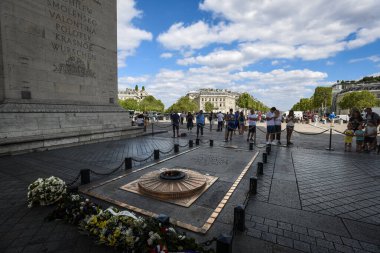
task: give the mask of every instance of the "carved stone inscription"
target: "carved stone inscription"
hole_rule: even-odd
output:
[[[47,9],[49,17],[54,22],[54,40],[50,41],[53,51],[66,57],[66,61],[64,62],[54,64],[54,72],[76,76],[96,78],[94,71],[90,67],[92,62],[96,61],[96,54],[94,50],[93,38],[97,33],[98,21],[93,18],[94,10],[90,5],[87,5],[85,0],[47,0]]]

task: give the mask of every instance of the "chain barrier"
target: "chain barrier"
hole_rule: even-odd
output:
[[[69,183],[65,184],[68,186],[66,187],[71,187],[72,186],[80,179],[81,175],[81,173],[79,172],[75,179]]]
[[[309,133],[299,132],[295,130],[293,130],[294,132],[305,135],[317,135],[322,134],[330,130],[331,129],[325,129],[327,130],[317,133]]]
[[[148,160],[152,157],[153,157],[154,153],[154,151],[151,155],[146,158],[140,160],[135,158],[132,158],[132,161],[142,163],[140,162],[144,162]]]
[[[200,245],[209,246],[214,242],[218,240],[216,239],[218,238],[214,237],[213,238],[207,241],[200,243]]]
[[[174,149],[174,147],[172,148],[171,149],[167,151],[163,151],[159,150],[160,153],[163,154],[167,154],[171,153]]]
[[[124,165],[125,161],[123,161],[120,165],[111,171],[107,173],[103,173],[94,171],[95,170],[91,170],[89,171],[95,175],[103,176],[107,176],[111,175],[117,171]]]

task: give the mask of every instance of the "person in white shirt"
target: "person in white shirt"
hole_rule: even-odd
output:
[[[248,132],[247,141],[253,141],[254,135],[256,138],[256,123],[258,119],[258,116],[253,109],[249,111],[251,112],[250,113],[247,118],[248,120],[249,129]]]
[[[223,123],[224,117],[223,113],[219,112],[217,115],[218,126],[217,131],[222,131],[223,127]]]
[[[276,110],[276,108],[274,107],[272,107],[269,112],[266,113],[267,131],[266,136],[266,140],[267,144],[269,144],[271,143],[275,145],[274,138],[275,128],[274,117],[274,113]]]
[[[275,124],[275,135],[277,142],[278,145],[281,145],[281,140],[280,142],[281,136],[281,129],[282,117],[279,110],[277,110],[274,112],[275,116],[274,120]]]
[[[288,116],[286,118],[287,139],[287,146],[288,146],[294,143],[290,142],[291,136],[294,129],[294,125],[295,121],[294,111],[292,110],[290,110]]]

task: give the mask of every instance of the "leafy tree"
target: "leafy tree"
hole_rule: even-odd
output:
[[[342,109],[350,109],[355,107],[360,109],[360,111],[367,107],[374,107],[378,105],[379,101],[374,94],[368,91],[358,91],[356,92],[352,92],[346,93],[338,104]]]
[[[196,111],[199,109],[197,103],[188,97],[186,96],[184,96],[179,99],[178,99],[176,103],[175,103],[166,110],[168,112],[180,112],[184,111],[186,112],[190,111],[191,112]]]
[[[332,102],[332,87],[316,87],[315,90],[312,101],[312,107],[315,108],[331,106]]]
[[[125,109],[128,110],[137,110],[139,109],[139,105],[137,100],[133,99],[128,99],[124,100],[118,100],[119,105]]]
[[[248,108],[254,104],[254,101],[251,95],[245,92],[246,93],[242,93],[237,100],[236,103],[240,108]]]
[[[163,112],[164,110],[164,105],[161,100],[158,100],[152,96],[147,96],[139,103],[139,107],[140,111],[152,111]]]
[[[313,103],[312,99],[306,98],[301,98],[299,102],[294,105],[293,104],[292,110],[297,111],[305,111],[312,110],[313,108]]]
[[[145,86],[142,86],[142,91],[145,91]]]
[[[138,85],[135,85],[135,91],[138,91]]]
[[[206,102],[205,105],[205,111],[208,112],[212,112],[213,108],[214,110],[214,105],[210,102]]]

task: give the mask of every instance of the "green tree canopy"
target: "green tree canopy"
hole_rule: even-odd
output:
[[[135,91],[138,91],[138,85],[135,85]]]
[[[145,86],[142,86],[142,91],[145,91]]]
[[[206,102],[205,105],[205,111],[208,112],[212,112],[213,109],[214,111],[214,105],[210,102]]]
[[[311,106],[313,107],[307,110],[312,110],[310,109],[315,108],[331,106],[332,102],[332,87],[316,87],[314,93]]]
[[[192,112],[196,111],[199,109],[197,103],[191,99],[187,96],[182,96],[184,97],[179,98],[176,103],[175,103],[166,110],[168,112],[183,112],[181,111],[190,112],[188,111]]]
[[[125,109],[128,110],[137,110],[139,109],[139,105],[137,100],[133,99],[128,99],[124,100],[118,100],[119,105]]]
[[[148,96],[141,100],[141,102],[139,104],[140,111],[150,111],[163,112],[164,110],[164,105],[161,100],[158,100],[152,96]]]
[[[245,92],[241,94],[237,100],[236,103],[240,108],[248,108],[254,104],[254,100],[251,95]]]
[[[308,98],[301,98],[299,102],[294,105],[293,104],[292,110],[297,111],[305,111],[312,110],[313,108],[313,103],[312,99]]]
[[[361,112],[364,108],[369,107],[373,107],[378,105],[379,101],[374,94],[368,91],[358,91],[356,92],[350,92],[345,94],[342,99],[338,104],[342,109],[350,109],[355,107],[359,109]]]

